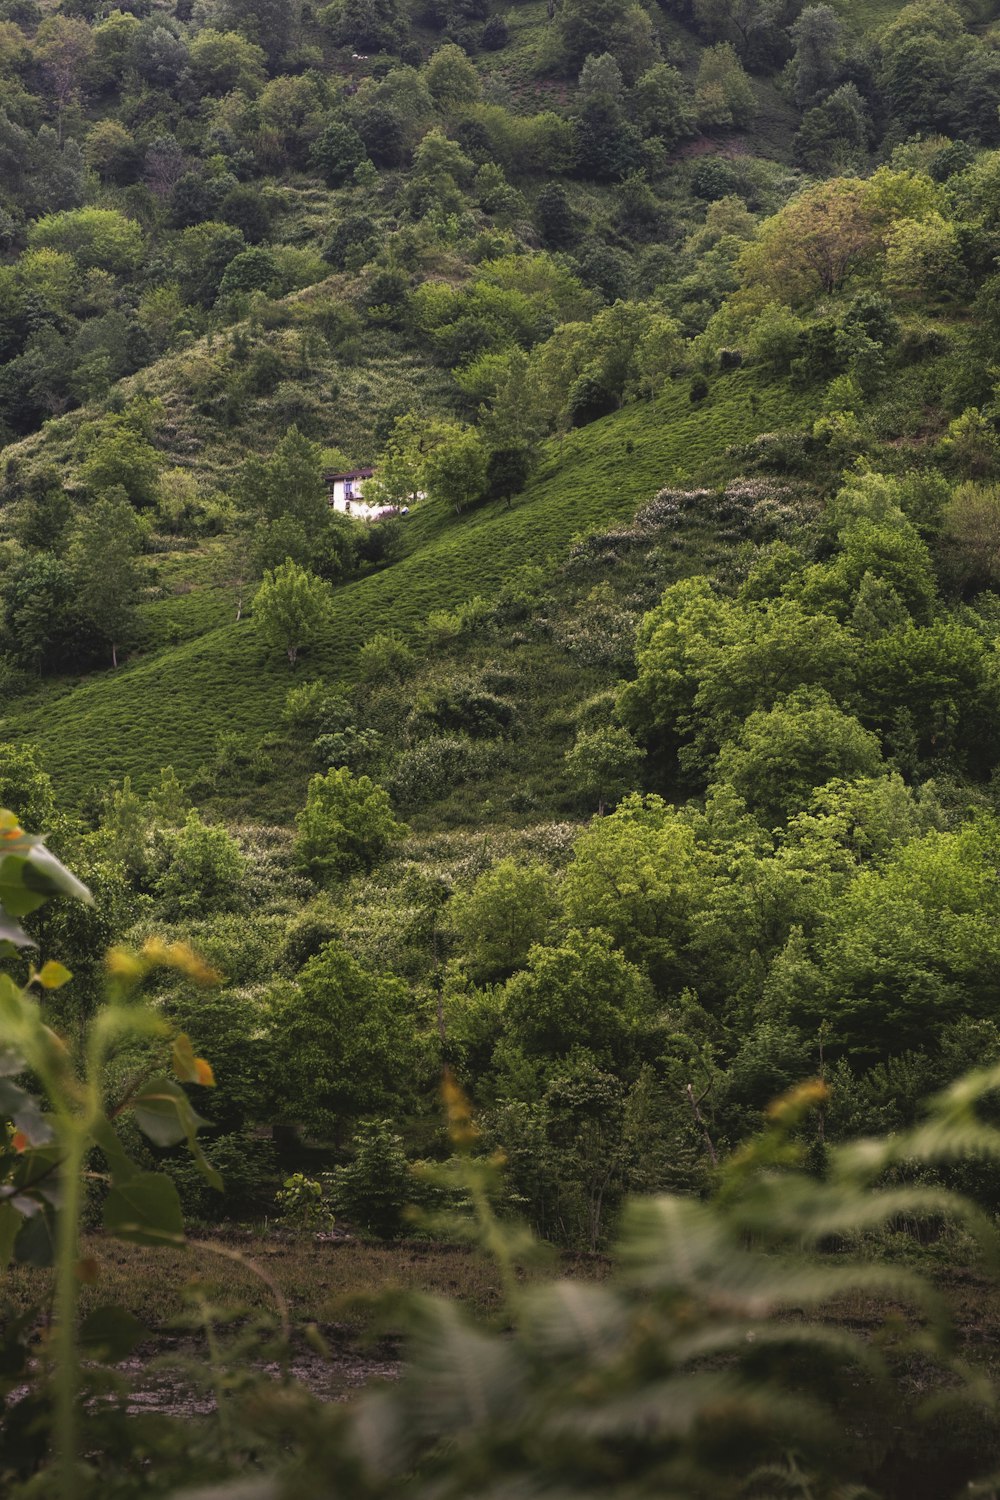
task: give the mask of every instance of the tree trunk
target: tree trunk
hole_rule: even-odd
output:
[[[117,669],[118,665],[117,652],[117,644],[112,641],[112,660],[113,668]]]

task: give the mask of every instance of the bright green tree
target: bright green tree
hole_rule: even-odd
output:
[[[69,253],[83,269],[98,268],[123,274],[134,270],[143,255],[145,238],[141,225],[116,210],[93,207],[84,207],[45,215],[31,223],[27,240],[32,248],[48,248]]]
[[[291,666],[295,666],[299,651],[312,645],[321,634],[330,616],[331,594],[329,584],[290,559],[265,574],[253,602],[254,622],[259,636],[267,646],[284,651]]]
[[[398,1104],[413,1077],[416,1058],[415,1027],[405,983],[395,977],[371,974],[357,964],[340,943],[331,941],[303,968],[294,985],[279,989],[270,1001],[268,1018],[275,1078],[280,1081],[280,1095],[275,1106],[280,1116],[322,1138],[343,1137],[354,1119]]]
[[[659,797],[627,796],[611,816],[595,820],[576,841],[562,894],[567,919],[574,927],[603,929],[632,960],[643,964],[660,979],[673,973],[678,957],[690,940],[691,923],[709,891],[711,861],[697,846],[690,824]]]
[[[142,578],[138,560],[143,544],[143,533],[135,513],[126,496],[119,488],[100,497],[81,518],[70,541],[67,560],[74,584],[77,612],[84,623],[110,650],[112,665],[117,668],[119,647],[127,641],[133,631]]]
[[[239,846],[224,827],[206,824],[192,808],[181,827],[159,830],[153,843],[154,893],[163,916],[168,919],[187,918],[209,912],[232,910],[242,905],[248,866]]]
[[[797,691],[770,709],[750,714],[735,740],[724,745],[718,757],[716,772],[719,778],[729,782],[744,799],[770,823],[777,823],[805,807],[812,790],[831,780],[874,776],[882,766],[882,751],[877,736],[863,728],[859,721],[839,708],[821,687]]]
[[[409,830],[395,819],[388,792],[365,775],[355,776],[344,766],[311,778],[304,809],[297,816],[296,854],[301,864],[320,882],[335,880],[354,870],[371,868],[396,843],[406,836]]]
[[[473,428],[455,427],[426,457],[423,468],[424,481],[431,496],[440,499],[458,513],[482,498],[486,489],[488,469],[488,452],[478,432]]]
[[[618,952],[605,932],[572,930],[558,946],[535,945],[529,953],[526,968],[512,977],[502,992],[502,1015],[507,1042],[527,1056],[542,1059],[564,1058],[581,1048],[601,1060],[623,1064],[631,1052],[636,1031],[653,1013],[652,990],[644,974]]]
[[[605,805],[616,802],[628,791],[633,789],[640,775],[644,759],[643,751],[626,729],[618,726],[605,726],[579,733],[573,747],[566,755],[567,770],[581,795],[589,800],[592,807],[595,800],[602,815]]]
[[[556,909],[551,873],[539,863],[523,864],[506,857],[481,875],[471,886],[456,891],[448,908],[449,924],[456,934],[463,954],[474,976],[480,980],[505,979],[525,963],[530,947],[544,939]]]

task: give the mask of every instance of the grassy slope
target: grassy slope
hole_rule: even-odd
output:
[[[807,401],[782,386],[761,391],[747,374],[740,372],[718,381],[708,402],[692,409],[685,384],[676,384],[655,402],[636,405],[568,437],[513,510],[483,509],[457,519],[431,504],[410,519],[409,554],[391,568],[339,590],[328,638],[311,656],[306,669],[335,679],[351,675],[356,648],[377,630],[394,627],[415,635],[430,610],[454,605],[475,593],[490,595],[523,564],[558,556],[575,533],[629,518],[638,504],[666,485],[710,481],[731,471],[725,446],[790,421],[806,411]],[[31,702],[16,706],[3,725],[7,736],[38,741],[61,796],[70,802],[129,773],[139,786],[147,786],[167,763],[187,778],[210,756],[218,732],[235,729],[254,739],[276,725],[291,677],[283,660],[263,654],[250,623],[226,624],[79,685],[55,684]],[[185,606],[207,613],[204,591],[171,601],[171,614],[182,624]]]
[[[859,31],[873,32],[883,28],[904,6],[907,0],[835,0],[835,7],[851,20]]]

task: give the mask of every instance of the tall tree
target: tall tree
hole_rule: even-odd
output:
[[[133,629],[141,581],[138,559],[142,546],[141,526],[123,490],[116,488],[101,496],[79,522],[70,544],[67,558],[76,593],[76,608],[81,618],[110,649],[112,665],[117,668],[119,647],[126,642]]]
[[[298,6],[295,0],[224,0],[217,19],[221,29],[229,29],[239,32],[262,48],[272,71],[276,70],[290,49],[298,23]]]

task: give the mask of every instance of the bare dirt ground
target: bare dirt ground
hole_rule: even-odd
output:
[[[172,1418],[197,1417],[211,1414],[217,1406],[214,1393],[197,1387],[179,1365],[204,1359],[204,1347],[193,1342],[179,1347],[175,1352],[179,1367],[171,1368],[172,1360],[159,1344],[141,1348],[133,1357],[115,1366],[130,1388],[127,1403],[128,1413],[152,1412]],[[295,1349],[286,1368],[277,1362],[254,1363],[252,1369],[258,1374],[278,1382],[290,1379],[303,1387],[323,1401],[345,1401],[373,1381],[397,1380],[401,1371],[400,1359],[349,1349],[332,1351],[329,1359],[307,1348]]]

